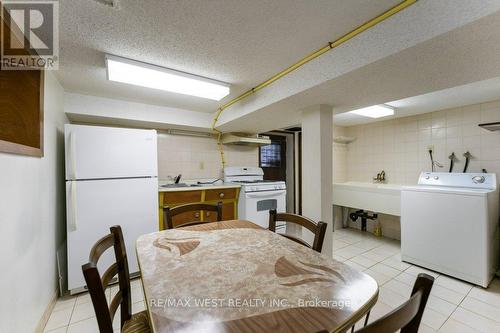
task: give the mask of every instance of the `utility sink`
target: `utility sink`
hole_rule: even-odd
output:
[[[335,205],[371,211],[378,213],[400,216],[401,194],[402,185],[394,184],[388,184],[361,182],[347,182],[343,183],[333,183],[333,204]]]

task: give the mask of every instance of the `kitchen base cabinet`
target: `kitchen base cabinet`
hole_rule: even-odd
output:
[[[234,220],[238,218],[237,209],[238,205],[239,187],[226,188],[220,189],[210,189],[182,190],[178,191],[172,190],[159,192],[159,230],[165,230],[167,227],[164,219],[163,208],[167,206],[173,208],[185,204],[202,203],[215,205],[219,202],[223,203],[222,212],[222,220]],[[207,211],[195,211],[188,212],[174,216],[172,220],[174,227],[184,223],[197,221],[208,222],[213,222],[217,220],[216,213]]]

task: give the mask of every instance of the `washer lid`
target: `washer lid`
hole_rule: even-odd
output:
[[[414,186],[405,186],[402,188],[402,192],[408,191],[413,192],[427,192],[449,194],[461,195],[480,196],[485,196],[490,193],[495,192],[495,189],[480,189],[461,187],[437,186],[416,185]]]

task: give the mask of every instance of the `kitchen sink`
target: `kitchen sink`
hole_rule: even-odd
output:
[[[192,187],[199,187],[202,185],[196,184],[178,183],[176,184],[167,184],[161,185],[161,187],[168,188],[175,188]]]

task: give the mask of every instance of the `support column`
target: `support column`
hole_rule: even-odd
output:
[[[333,235],[333,203],[332,199],[333,181],[332,164],[333,166],[333,118],[332,107],[327,105],[317,105],[303,110],[302,115],[302,214],[314,220],[326,222],[328,225],[322,250],[322,253],[332,257]],[[312,233],[305,229],[302,234],[305,240],[309,242],[313,239]]]

